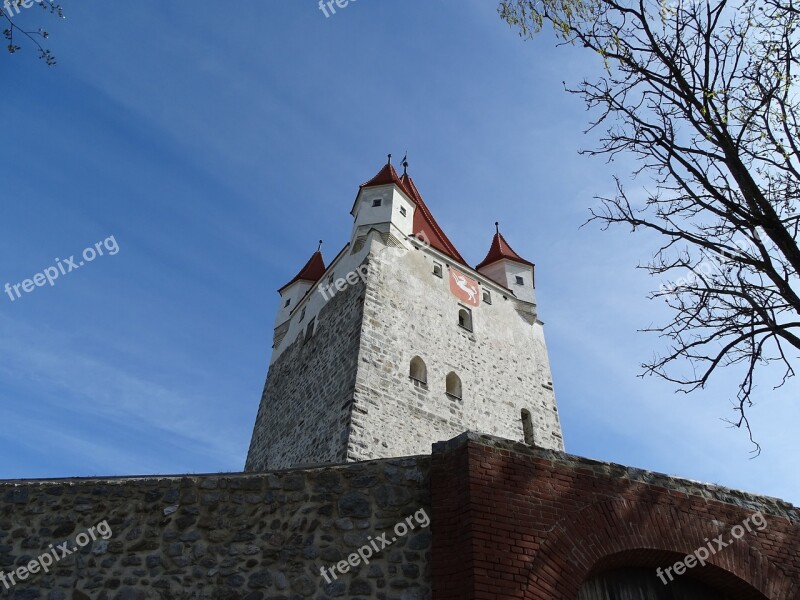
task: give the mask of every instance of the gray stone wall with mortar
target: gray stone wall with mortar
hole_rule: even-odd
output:
[[[449,439],[469,429],[524,442],[521,411],[527,408],[533,419],[535,446],[564,450],[542,325],[530,316],[512,295],[486,283],[494,301],[472,309],[473,332],[458,326],[459,301],[450,291],[446,263],[442,279],[433,274],[433,261],[444,262],[427,250],[385,248],[376,240],[370,258],[352,420],[347,459],[354,460],[428,453],[434,441]],[[427,385],[421,385],[409,377],[409,363],[414,356],[422,357],[427,366]],[[462,379],[463,399],[457,399],[445,394],[445,377],[452,370]]]
[[[432,443],[453,437],[468,429],[524,442],[522,411],[530,413],[535,446],[564,450],[542,322],[537,319],[535,305],[517,300],[508,290],[438,254],[424,245],[403,241],[373,232],[330,269],[343,279],[348,269],[367,267],[359,277],[324,304],[316,290],[296,306],[288,332],[296,339],[284,341],[270,368],[255,425],[245,469],[252,471],[430,453]],[[472,308],[473,331],[458,326],[459,300],[450,290],[450,268],[460,269],[479,280],[493,300]],[[429,370],[426,385],[408,377],[412,357],[420,356]],[[462,399],[445,394],[445,379],[452,370],[464,385]],[[306,321],[316,315],[315,335],[306,341],[298,316],[307,311]],[[443,278],[433,274],[434,260],[443,266]]]
[[[345,462],[362,322],[364,286],[360,281],[333,296],[316,317],[314,335],[307,342],[301,333],[270,367],[255,424],[245,469],[251,471],[286,468],[304,465]]]
[[[430,598],[430,529],[419,527],[375,555],[369,565],[361,565],[328,584],[320,574],[320,567],[332,567],[367,542],[368,536],[376,537],[422,508],[430,516],[430,457],[409,457],[314,469],[254,474],[0,482],[0,570],[9,573],[66,540],[73,546],[77,535],[104,519],[113,531],[109,541],[99,539],[54,564],[48,573],[39,572],[8,590],[0,583],[0,596],[14,599],[81,600],[127,600],[201,598],[233,600],[367,598],[390,600],[426,600]]]

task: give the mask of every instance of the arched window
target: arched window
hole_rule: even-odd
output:
[[[419,356],[415,356],[410,363],[410,377],[420,383],[427,384],[427,368],[424,361]]]
[[[458,322],[461,327],[471,332],[473,329],[471,312],[467,309],[461,308],[458,315]]]
[[[462,383],[458,375],[454,372],[450,372],[446,377],[446,393],[451,396],[458,399],[462,399]]]
[[[534,431],[531,414],[528,410],[522,408],[521,412],[522,428],[523,426],[524,443],[531,446],[535,445]]]

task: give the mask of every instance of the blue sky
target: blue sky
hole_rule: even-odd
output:
[[[295,274],[323,238],[328,260],[345,244],[351,227],[350,206],[358,185],[377,172],[388,153],[409,153],[412,175],[442,227],[472,265],[484,258],[497,219],[513,248],[537,264],[537,290],[568,452],[800,501],[796,424],[800,419],[796,382],[774,393],[765,379],[751,418],[764,453],[752,461],[745,433],[726,427],[736,383],[733,374],[717,377],[707,390],[686,397],[659,380],[638,378],[639,364],[663,347],[661,340],[636,331],[669,317],[646,293],[659,285],[634,266],[648,258],[657,240],[621,229],[604,233],[592,225],[581,228],[596,194],[611,193],[615,172],[635,191],[645,183],[628,181],[631,164],[578,157],[577,149],[591,145],[583,103],[563,91],[562,81],[573,82],[597,68],[593,58],[578,50],[557,47],[549,34],[525,44],[498,18],[493,3],[482,0],[358,0],[327,19],[312,0],[249,0],[235,4],[158,2],[114,3],[64,1],[67,20],[50,20],[39,10],[17,16],[21,23],[49,26],[59,65],[48,69],[30,50],[1,58],[3,144],[0,148],[0,285],[16,283],[113,235],[120,249],[14,301],[0,295],[0,474],[1,478],[234,471],[242,469],[268,363],[278,288]]]

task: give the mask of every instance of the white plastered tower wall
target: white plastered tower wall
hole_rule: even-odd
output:
[[[301,280],[293,283],[280,290],[280,302],[275,321],[274,326],[276,328],[285,323],[290,319],[294,307],[304,298],[308,291],[312,286],[311,282]]]
[[[480,269],[479,272],[494,281],[499,282],[509,289],[513,291],[515,296],[520,300],[536,305],[536,299],[534,283],[534,269],[529,265],[507,259],[502,259]],[[518,283],[517,277],[520,278],[521,283]]]
[[[361,188],[351,211],[354,219],[351,239],[317,283],[297,282],[281,291],[270,367],[245,468],[249,471],[430,453],[432,443],[474,430],[562,451],[563,445],[542,324],[537,317],[532,278],[528,296],[519,289],[512,291],[486,276],[493,264],[479,274],[412,235],[416,205],[410,195],[396,183]],[[472,332],[467,331],[458,324],[459,299],[450,292],[448,276],[452,268],[479,282],[482,291],[489,291],[492,301],[472,308]],[[410,378],[410,360],[419,356],[427,366],[427,384]],[[462,382],[462,398],[446,394],[445,379],[453,371]],[[528,441],[523,431],[522,410],[529,412],[534,439]],[[434,274],[434,263],[442,266],[442,278]]]
[[[281,290],[281,301],[275,321],[274,345],[270,363],[274,363],[291,343],[305,332],[311,320],[316,318],[331,298],[342,292],[335,285],[338,280],[345,289],[351,286],[356,277],[363,283],[366,270],[363,266],[370,252],[372,239],[381,238],[387,246],[397,247],[411,234],[415,208],[414,203],[394,184],[360,190],[351,212],[354,218],[351,240],[329,265],[322,279],[315,284],[304,281],[295,282]],[[378,199],[381,205],[373,206]],[[286,299],[291,301],[286,307]]]

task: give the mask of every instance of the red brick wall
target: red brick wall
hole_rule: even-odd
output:
[[[686,575],[706,582],[738,599],[800,600],[800,510],[781,501],[545,450],[471,433],[434,447],[431,476],[433,552],[433,600],[575,599],[582,582],[593,574],[621,566],[653,567],[670,566],[722,534],[726,543],[731,539],[731,528],[750,518],[752,532],[745,532],[741,539],[711,554],[707,566],[690,569]],[[759,532],[752,516],[759,510],[765,515],[767,526]]]

